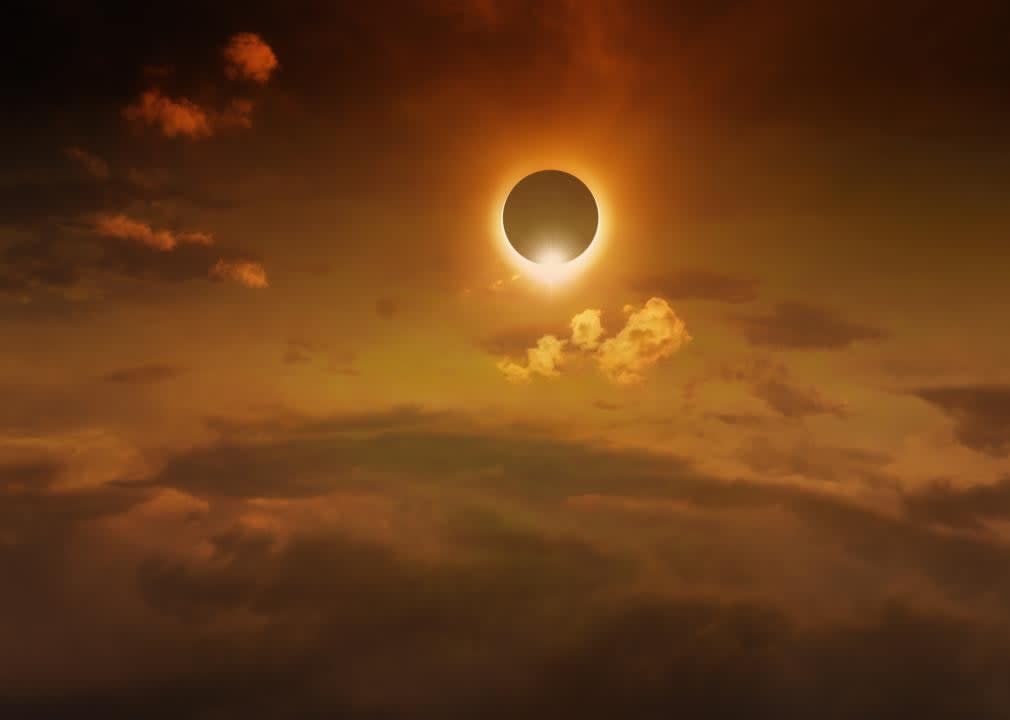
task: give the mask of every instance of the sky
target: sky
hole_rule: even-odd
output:
[[[459,0],[174,3],[35,2],[5,8],[0,186],[0,717],[335,718],[360,719],[504,717],[1006,718],[1010,706],[1010,345],[1006,333],[1010,169],[1009,10],[1005,2],[914,2]],[[590,251],[559,277],[545,278],[511,254],[500,225],[503,199],[521,177],[541,169],[563,169],[586,182],[600,206],[600,231]]]

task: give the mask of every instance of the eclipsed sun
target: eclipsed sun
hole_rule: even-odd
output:
[[[542,170],[525,176],[511,188],[502,208],[501,223],[507,245],[517,263],[532,276],[550,282],[555,282],[568,278],[584,264],[600,231],[600,211],[595,197],[587,185],[575,175],[559,170]]]

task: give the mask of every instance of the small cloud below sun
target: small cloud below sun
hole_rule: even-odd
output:
[[[624,308],[627,318],[623,329],[605,340],[600,309],[587,309],[572,317],[570,338],[563,340],[552,334],[545,335],[538,340],[535,346],[527,349],[525,363],[506,357],[497,362],[497,368],[508,381],[515,383],[526,383],[535,376],[558,377],[572,354],[578,354],[592,358],[603,375],[614,384],[623,386],[634,385],[644,380],[646,372],[662,360],[673,355],[692,340],[685,325],[666,300],[653,296],[640,308],[629,305]]]

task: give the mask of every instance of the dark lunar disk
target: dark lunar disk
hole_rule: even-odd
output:
[[[596,201],[588,187],[575,176],[559,170],[545,170],[528,175],[517,183],[506,200],[503,212],[503,224],[506,237],[514,249],[524,257],[534,262],[544,262],[548,257],[555,261],[567,262],[580,256],[593,241],[598,227],[599,216]]]

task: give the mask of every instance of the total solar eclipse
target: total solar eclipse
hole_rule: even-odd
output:
[[[588,249],[596,235],[599,223],[599,210],[595,199],[589,188],[576,176],[560,170],[542,170],[526,176],[513,187],[504,204],[502,222],[507,241],[520,255],[534,263],[547,265],[565,263],[575,259]]]

